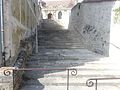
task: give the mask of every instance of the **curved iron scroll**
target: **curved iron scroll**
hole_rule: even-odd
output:
[[[94,86],[94,82],[90,79],[86,81],[86,84],[89,88],[90,87]]]
[[[77,70],[75,69],[68,69],[71,71],[71,75],[74,76],[78,75],[77,74]]]
[[[90,78],[92,79],[88,79],[86,82],[86,84],[88,87],[92,87],[95,86],[95,90],[97,90],[98,82],[98,80],[111,80],[120,79],[120,78]]]
[[[64,70],[67,71],[67,78],[66,79],[67,79],[66,85],[67,84],[67,87],[66,90],[69,90],[70,74],[71,76],[76,76],[77,75],[77,69],[55,69],[55,68],[47,69],[47,68],[14,68],[14,69],[6,69],[6,70],[4,70],[4,74],[5,76],[10,76],[12,74],[12,71],[13,71],[13,73],[14,73],[14,71],[48,71],[48,70]],[[13,78],[14,78],[14,74],[13,74]],[[15,83],[13,82],[13,83]],[[14,81],[14,80],[13,80]]]
[[[4,70],[4,75],[6,76],[10,76],[12,74],[10,70],[8,69],[6,70]]]

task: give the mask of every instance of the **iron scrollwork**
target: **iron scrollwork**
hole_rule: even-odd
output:
[[[11,71],[8,69],[6,70],[4,70],[4,75],[6,76],[10,76],[11,75]]]
[[[90,79],[86,81],[86,85],[89,87],[93,87],[94,85],[94,84],[93,80]]]
[[[72,76],[76,76],[77,74],[77,70],[75,69],[70,69],[71,73]]]

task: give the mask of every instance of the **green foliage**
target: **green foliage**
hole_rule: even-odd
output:
[[[120,7],[114,10],[115,14],[114,21],[116,23],[120,23]]]

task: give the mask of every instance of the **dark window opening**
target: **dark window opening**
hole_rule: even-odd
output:
[[[62,19],[62,12],[60,10],[58,14],[58,19]]]

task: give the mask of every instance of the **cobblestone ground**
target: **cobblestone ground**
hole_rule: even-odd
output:
[[[76,76],[72,76],[70,70],[70,77],[69,81],[70,83],[69,90],[95,90],[95,86],[91,87],[87,87],[86,85],[86,81],[91,78],[109,78],[120,77],[120,69],[118,59],[105,58],[102,56],[92,52],[86,49],[83,43],[83,41],[81,41],[81,37],[77,35],[74,31],[64,30],[57,30],[52,29],[53,27],[50,30],[46,29],[39,30],[39,38],[38,36],[39,44],[39,52],[40,53],[31,55],[31,59],[27,61],[27,68],[42,68],[45,70],[29,71],[25,72],[25,74],[23,76],[23,81],[21,85],[20,90],[67,90],[66,86],[67,78],[67,71],[65,70],[51,70],[53,69],[71,69],[73,68],[77,70],[77,72]],[[120,90],[120,81],[119,79],[117,80],[102,80],[98,81],[98,90]],[[46,69],[50,69],[50,70],[46,70]]]

